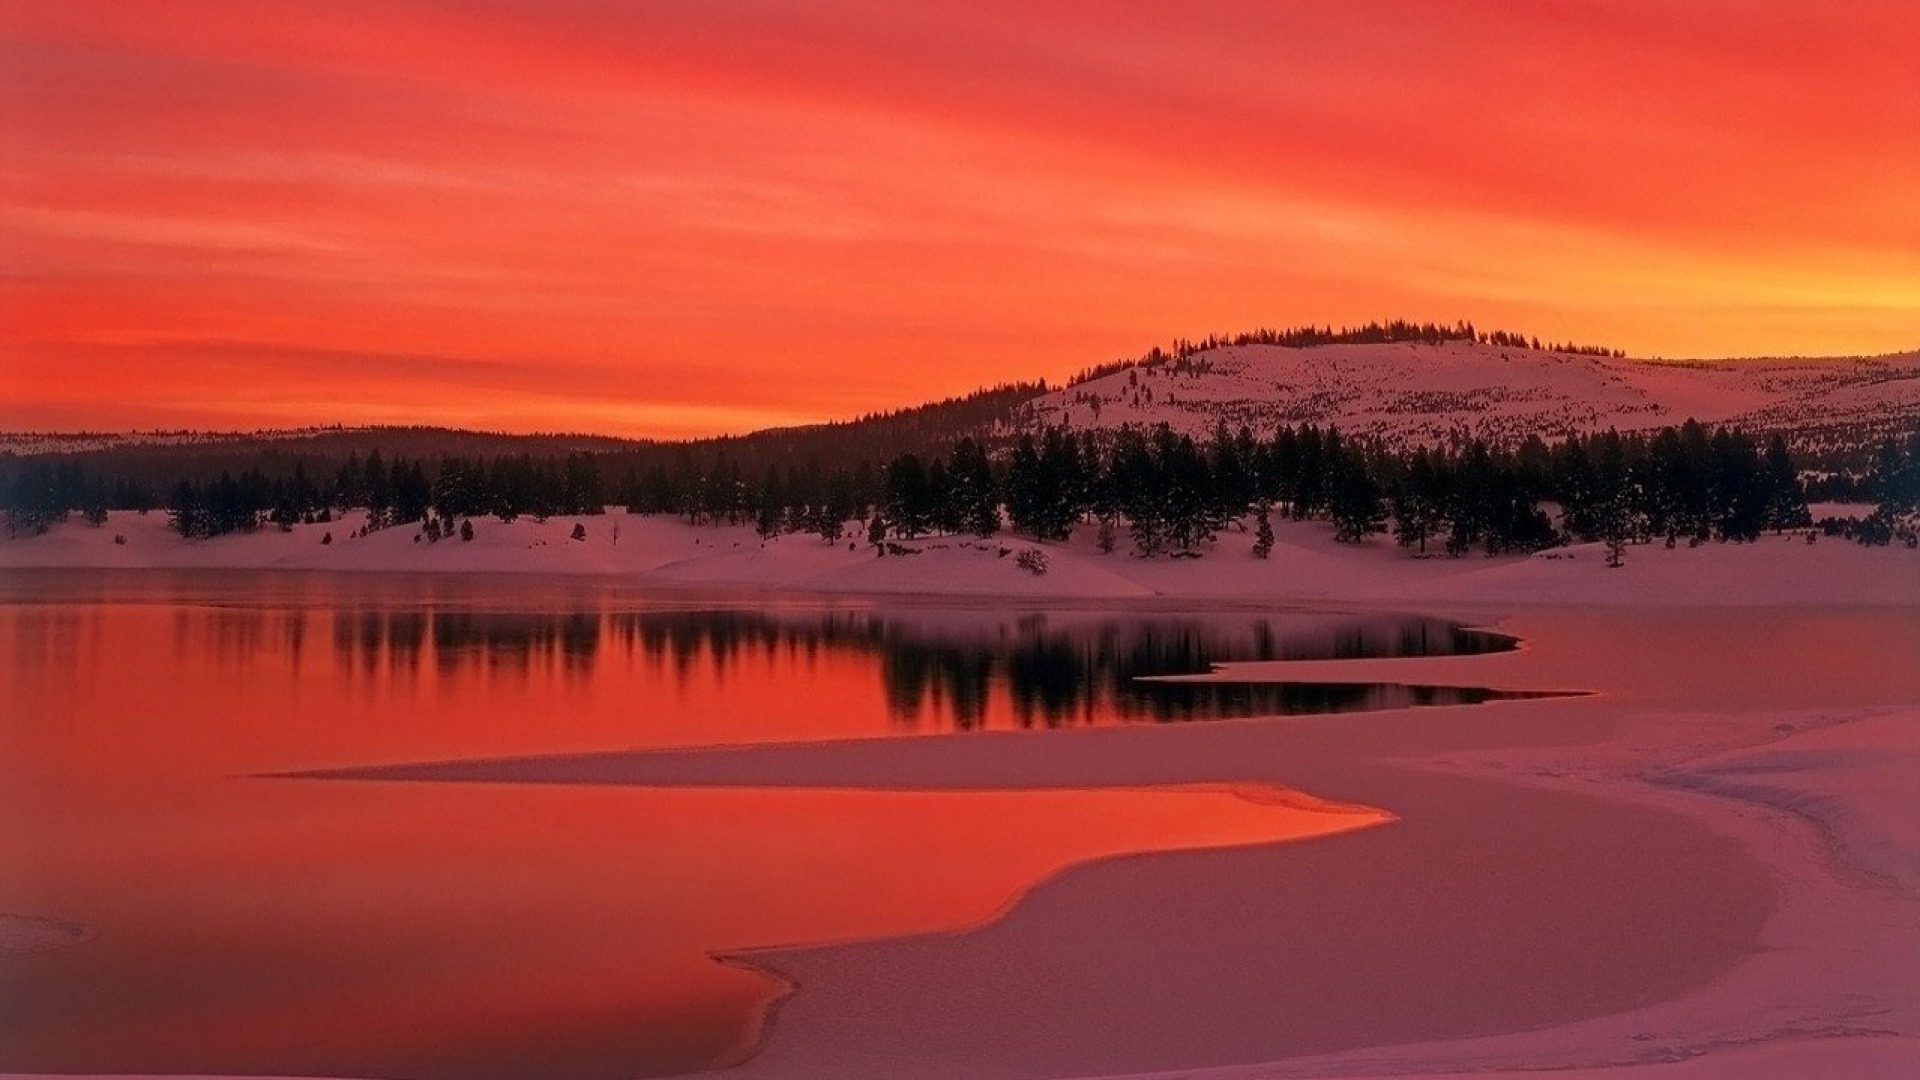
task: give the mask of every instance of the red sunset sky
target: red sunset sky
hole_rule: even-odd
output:
[[[0,428],[244,427],[372,421],[682,436],[846,416],[1015,378],[1061,375],[1183,334],[1382,317],[1455,318],[1671,356],[1882,352],[1920,347],[1920,12],[1913,2],[1424,0],[924,4],[885,0],[432,0],[0,2]]]

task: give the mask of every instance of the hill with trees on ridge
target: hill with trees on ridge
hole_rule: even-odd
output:
[[[330,475],[352,458],[364,459],[374,452],[436,464],[443,459],[510,456],[555,459],[574,453],[592,453],[608,475],[673,465],[688,454],[704,466],[723,458],[748,471],[815,460],[824,468],[844,467],[910,450],[929,454],[965,437],[983,438],[1007,430],[1017,406],[1048,392],[1045,382],[1005,384],[926,404],[865,415],[857,419],[682,441],[643,439],[576,433],[515,434],[424,426],[340,426],[246,432],[0,433],[0,477],[7,475],[8,463],[35,460],[77,464],[91,474],[112,476],[158,490],[183,476],[198,480],[256,470],[268,476],[288,476],[299,461],[314,475]]]
[[[1920,351],[1876,357],[1637,361],[1606,347],[1549,342],[1511,331],[1397,320],[1335,330],[1310,326],[1184,340],[1084,370],[1060,388],[1041,380],[1005,384],[938,401],[833,422],[682,441],[625,438],[577,433],[511,434],[428,427],[322,427],[252,432],[0,433],[0,458],[53,456],[150,483],[185,472],[208,476],[254,468],[283,473],[297,457],[324,471],[373,450],[432,461],[445,457],[595,452],[614,473],[668,463],[685,450],[701,462],[726,457],[748,473],[814,458],[829,468],[903,452],[932,453],[967,437],[1003,454],[1018,435],[1062,423],[1079,430],[1167,424],[1179,433],[1203,435],[1223,421],[1230,427],[1310,422],[1396,445],[1458,445],[1473,438],[1509,445],[1528,434],[1557,437],[1578,432],[1649,430],[1692,419],[1789,437],[1797,452],[1822,462],[1835,453],[1857,465],[1881,438],[1899,435],[1920,409]]]
[[[1872,497],[1866,486],[1888,445],[1903,446],[1920,409],[1920,353],[1877,358],[1699,362],[1633,361],[1607,348],[1550,344],[1507,331],[1398,321],[1340,330],[1306,327],[1186,341],[1084,372],[1061,390],[1039,382],[1008,385],[856,420],[676,443],[569,434],[513,435],[419,427],[319,428],[246,434],[164,433],[0,438],[0,483],[15,531],[64,512],[190,504],[196,534],[250,527],[263,514],[276,521],[303,520],[327,506],[376,505],[399,522],[477,513],[591,513],[604,503],[700,518],[777,517],[778,527],[802,529],[845,521],[886,500],[902,463],[936,472],[924,479],[932,486],[964,480],[975,520],[989,491],[1020,519],[1018,475],[1063,430],[1086,459],[1113,463],[1126,447],[1190,444],[1202,458],[1227,442],[1266,444],[1284,431],[1334,433],[1390,482],[1426,449],[1453,461],[1538,453],[1543,444],[1609,432],[1654,432],[1694,418],[1757,446],[1780,434],[1814,497]],[[199,507],[226,509],[202,518]]]
[[[1651,430],[1692,419],[1787,437],[1802,454],[1857,456],[1886,436],[1899,436],[1920,412],[1920,352],[1879,357],[1702,361],[1631,360],[1610,351],[1511,344],[1518,335],[1497,335],[1509,343],[1457,338],[1295,346],[1243,340],[1157,354],[1144,361],[1095,369],[1067,387],[1025,403],[1014,423],[1023,430],[1063,424],[1076,429],[1169,426],[1181,433],[1201,435],[1223,422],[1231,428],[1310,422],[1399,446],[1461,445],[1475,439],[1509,447],[1530,434],[1550,438],[1608,430]]]

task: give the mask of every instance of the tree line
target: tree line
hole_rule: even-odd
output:
[[[801,531],[838,542],[852,521],[874,542],[946,533],[991,536],[1005,527],[1040,540],[1065,540],[1080,523],[1096,527],[1099,546],[1111,552],[1124,532],[1136,555],[1190,557],[1232,524],[1252,516],[1256,555],[1272,550],[1272,517],[1325,520],[1343,542],[1383,533],[1419,551],[1529,551],[1571,540],[1609,542],[1751,540],[1765,531],[1809,526],[1806,490],[1784,440],[1691,423],[1647,433],[1573,435],[1552,444],[1535,437],[1509,448],[1474,441],[1459,447],[1396,450],[1309,423],[1279,427],[1266,436],[1221,427],[1199,440],[1166,426],[1078,432],[1059,427],[1022,435],[1000,456],[967,437],[942,454],[901,453],[886,461],[827,468],[814,459],[751,474],[724,453],[704,463],[684,446],[672,465],[628,469],[609,483],[596,453],[422,459],[354,454],[328,476],[314,475],[299,458],[280,476],[250,469],[204,481],[179,479],[160,500],[141,484],[88,473],[75,461],[14,460],[2,487],[8,532],[36,533],[76,512],[97,525],[110,509],[166,509],[176,530],[192,538],[326,519],[343,508],[365,508],[368,529],[431,521],[448,532],[462,519],[596,514],[612,503],[632,513],[681,515],[694,523],[753,523],[764,538]],[[1866,543],[1911,542],[1920,493],[1919,432],[1907,441],[1885,440],[1856,484],[1877,509],[1846,533]]]
[[[996,494],[982,495],[977,447],[957,446],[952,463],[903,455],[888,465],[880,518],[895,535],[911,538],[930,531],[992,533],[999,520],[982,509],[997,498],[1011,528],[1040,540],[1063,540],[1078,523],[1096,524],[1100,547],[1111,551],[1124,528],[1137,555],[1191,555],[1231,523],[1252,513],[1258,524],[1256,555],[1272,550],[1270,515],[1329,521],[1338,540],[1351,541],[1388,531],[1403,545],[1458,555],[1476,548],[1490,553],[1535,550],[1572,540],[1752,540],[1765,531],[1811,524],[1798,476],[1783,440],[1774,437],[1764,448],[1742,432],[1690,423],[1648,435],[1613,432],[1571,436],[1552,446],[1535,437],[1510,450],[1475,441],[1460,448],[1397,452],[1309,424],[1279,427],[1268,439],[1219,427],[1204,443],[1161,424],[1148,432],[1128,427],[1110,435],[1054,429],[1021,438],[1008,459]]]
[[[1262,328],[1230,335],[1211,334],[1199,339],[1177,338],[1166,347],[1155,346],[1143,355],[1085,368],[1067,382],[1068,388],[1135,367],[1177,364],[1214,349],[1260,345],[1302,348],[1324,345],[1471,342],[1506,348],[1624,358],[1625,350],[1566,342],[1543,342],[1539,337],[1505,330],[1480,330],[1471,322],[1462,320],[1451,324],[1395,319],[1336,329],[1330,326],[1307,325],[1284,328]]]

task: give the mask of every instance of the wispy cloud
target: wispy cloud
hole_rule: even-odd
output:
[[[183,413],[212,386],[179,342],[250,342],[220,370],[258,392],[221,396],[232,411],[313,408],[312,421],[380,417],[588,416],[626,431],[712,429],[850,414],[1010,377],[1062,373],[1171,336],[1277,322],[1455,315],[1661,353],[1882,351],[1919,342],[1920,95],[1904,58],[1920,54],[1920,21],[1904,1],[1817,6],[1771,0],[1436,6],[1415,0],[1158,5],[716,0],[693,4],[343,0],[258,7],[231,0],[181,0],[140,11],[83,0],[0,11],[0,377],[18,423],[89,397],[103,426],[164,400]],[[377,374],[351,357],[388,357]]]

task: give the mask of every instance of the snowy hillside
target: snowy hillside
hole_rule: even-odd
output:
[[[1168,423],[1178,431],[1205,436],[1218,421],[1266,432],[1277,424],[1311,422],[1399,443],[1439,443],[1472,436],[1509,442],[1533,433],[1550,440],[1574,431],[1652,429],[1688,419],[1790,433],[1802,446],[1849,445],[1910,426],[1920,414],[1920,352],[1873,358],[1702,361],[1645,361],[1453,341],[1444,343],[1340,344],[1300,348],[1268,345],[1223,346],[1177,361],[1131,367],[1037,398],[1022,413],[1022,424],[1067,424],[1079,428]]]

